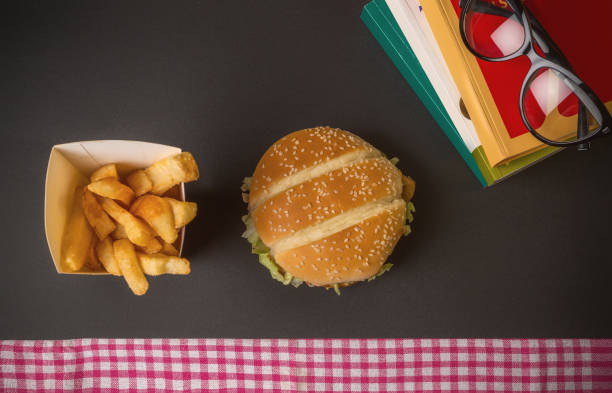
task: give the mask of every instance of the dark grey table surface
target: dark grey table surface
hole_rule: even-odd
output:
[[[612,336],[612,262],[611,186],[612,138],[596,142],[588,154],[567,150],[490,189],[483,190],[455,150],[358,17],[365,1],[254,2],[186,1],[175,2],[125,1],[15,2],[3,15],[0,128],[1,208],[0,338],[149,337],[426,337],[577,336],[601,337]],[[401,157],[399,167],[417,180],[416,217],[412,235],[401,240],[390,260],[396,265],[383,279],[345,289],[340,297],[322,289],[285,287],[269,278],[241,237],[244,208],[239,189],[242,178],[251,174],[263,151],[287,132],[316,125],[331,125],[353,131],[393,157]],[[136,298],[120,278],[57,275],[49,255],[43,228],[44,177],[49,153],[53,144],[94,139],[133,139],[176,145],[194,153],[199,163],[201,179],[187,186],[188,198],[200,203],[199,217],[188,227],[184,253],[192,262],[192,275],[151,278],[149,294]]]

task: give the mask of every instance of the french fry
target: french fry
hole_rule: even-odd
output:
[[[129,206],[134,198],[134,192],[127,186],[121,183],[116,178],[104,178],[88,185],[88,189],[92,192],[98,195],[120,201],[126,206]]]
[[[138,253],[138,258],[143,272],[148,275],[155,276],[165,274],[169,274],[186,275],[190,273],[190,263],[187,259],[161,254],[150,254]]]
[[[169,203],[171,207],[173,212],[175,228],[180,228],[184,226],[190,222],[194,219],[197,213],[197,204],[193,202],[180,201],[175,199],[166,197],[165,200]]]
[[[152,194],[161,195],[173,186],[182,182],[187,182],[197,180],[199,176],[197,164],[191,154],[187,152],[183,152],[178,154],[161,160],[156,162],[144,171],[152,183]]]
[[[134,216],[111,199],[109,198],[103,198],[102,203],[102,208],[115,220],[124,227],[129,241],[139,246],[144,247],[155,237],[153,230],[142,220]]]
[[[107,272],[113,275],[118,276],[122,275],[114,255],[113,243],[109,236],[105,238],[105,239],[99,242],[96,247],[96,254],[99,260],[102,264]]]
[[[126,179],[126,182],[129,186],[134,192],[136,196],[142,195],[148,192],[152,189],[152,183],[145,172],[142,170],[136,170],[129,175]]]
[[[93,182],[106,178],[113,178],[118,179],[118,175],[117,170],[115,164],[108,164],[101,167],[95,171],[90,177],[90,181]]]
[[[102,208],[93,194],[89,189],[85,189],[83,193],[82,202],[83,211],[88,222],[95,232],[98,238],[102,240],[108,236],[112,232],[117,228],[114,223]]]
[[[114,256],[118,264],[120,270],[125,280],[133,293],[140,296],[147,292],[149,284],[140,266],[134,247],[130,241],[126,239],[120,239],[113,243]]]
[[[88,256],[86,260],[85,265],[88,269],[94,272],[101,272],[105,270],[98,258],[96,254],[96,248],[97,242],[96,238],[92,236],[92,240],[89,249]]]
[[[138,249],[144,252],[144,253],[151,254],[159,253],[162,249],[162,244],[157,238],[153,238],[147,245],[148,246],[142,247],[138,246]]]
[[[165,199],[157,196],[148,194],[138,197],[131,207],[129,212],[145,220],[162,239],[168,243],[172,243],[177,239],[178,233],[174,223],[174,218],[171,206]]]
[[[116,225],[116,229],[111,233],[111,237],[115,240],[124,239],[128,238],[128,236],[124,226],[117,222],[114,224]]]
[[[160,252],[163,254],[171,256],[179,256],[179,251],[171,244],[167,243],[162,240],[162,248]]]
[[[77,271],[81,269],[86,261],[93,235],[93,232],[87,221],[82,208],[82,203],[83,187],[79,186],[75,191],[74,200],[71,214],[67,222],[62,241],[61,259],[61,263],[73,271]]]

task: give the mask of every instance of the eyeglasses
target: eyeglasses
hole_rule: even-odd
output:
[[[460,33],[465,46],[478,58],[493,62],[510,60],[523,55],[527,56],[531,64],[523,81],[520,94],[519,107],[524,124],[534,137],[549,145],[563,147],[577,145],[579,150],[589,150],[589,142],[594,138],[608,134],[612,128],[612,117],[604,105],[588,85],[577,76],[561,51],[534,16],[520,0],[460,0]]]

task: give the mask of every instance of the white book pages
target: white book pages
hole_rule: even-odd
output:
[[[481,143],[475,130],[473,123],[462,114],[459,104],[461,97],[448,68],[418,0],[386,0],[386,2],[423,69],[460,135],[470,152],[474,151]]]

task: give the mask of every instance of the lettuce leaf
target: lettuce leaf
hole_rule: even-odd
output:
[[[249,202],[250,193],[249,195],[251,185],[252,177],[245,177],[242,184],[240,188],[242,192],[242,201],[248,204]]]
[[[260,238],[255,228],[252,218],[248,215],[243,215],[242,220],[246,227],[246,229],[242,235],[250,243],[252,248],[251,252],[258,255],[259,262],[268,269],[272,278],[286,285],[290,284],[297,288],[303,283],[303,281],[294,277],[288,272],[282,272],[282,270],[276,263],[270,254],[270,250],[263,242]]]
[[[371,277],[367,280],[369,282],[381,276],[386,272],[390,270],[393,265],[394,264],[389,263],[385,263],[378,272],[377,274]]]
[[[272,278],[285,284],[285,278],[283,274],[281,274],[278,265],[274,261],[272,257],[267,253],[260,253],[259,256],[259,262],[268,269]]]
[[[408,201],[410,202],[407,202],[406,215],[406,223],[404,226],[404,231],[403,236],[408,236],[411,232],[411,228],[409,224],[413,222],[414,218],[413,214],[416,210],[414,205],[412,201]]]
[[[241,186],[241,191],[246,192],[248,192],[250,189],[251,185],[252,177],[245,177]]]
[[[413,202],[412,201],[408,201],[410,202],[407,202],[406,214],[406,218],[408,223],[412,223],[414,220],[414,218],[412,213],[416,212],[416,210]]]

